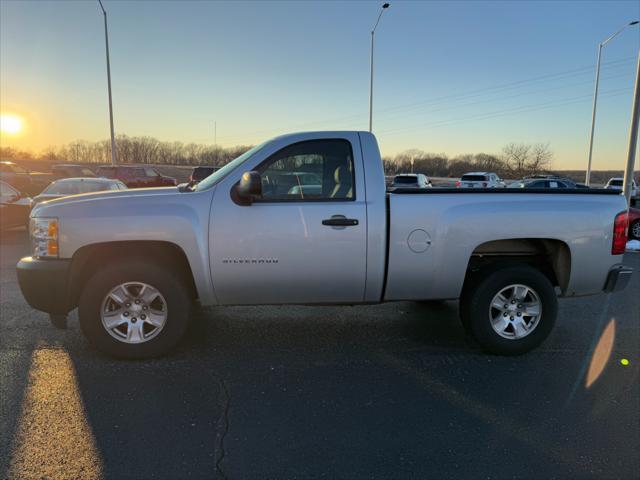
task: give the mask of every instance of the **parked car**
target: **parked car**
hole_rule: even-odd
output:
[[[64,178],[75,178],[84,177],[82,178],[96,177],[96,174],[89,168],[87,166],[74,164],[57,164],[52,167],[52,173],[53,177],[57,179]]]
[[[430,180],[423,174],[400,174],[395,176],[391,185],[392,187],[415,188],[428,188],[432,187]]]
[[[0,181],[0,230],[20,226],[28,226],[31,199],[4,181]]]
[[[604,188],[607,189],[619,191],[622,191],[623,185],[623,178],[619,177],[610,178]],[[640,197],[640,193],[637,185],[634,179],[631,179],[631,201],[632,205],[635,205]]]
[[[58,180],[53,182],[41,192],[38,196],[34,197],[32,201],[32,207],[42,202],[72,195],[103,191],[109,191],[126,190],[127,186],[119,180],[90,177],[88,178],[67,178]]]
[[[472,172],[463,175],[460,180],[456,182],[456,187],[461,188],[502,188],[506,187],[505,182],[499,178],[497,174],[489,172]]]
[[[177,185],[176,180],[171,177],[161,175],[155,168],[146,166],[102,166],[97,169],[97,176],[106,178],[117,179],[125,183],[127,187],[132,188],[158,187],[167,186],[173,186]]]
[[[192,184],[196,184],[215,172],[220,169],[220,167],[208,166],[198,166],[193,168],[192,172],[189,178],[189,182]]]
[[[640,240],[640,209],[634,208],[629,208],[629,231],[628,235],[630,239],[636,240]]]
[[[53,325],[64,326],[68,312],[77,307],[81,329],[96,347],[116,357],[136,358],[160,355],[171,349],[185,332],[194,300],[201,305],[316,304],[364,304],[393,301],[459,299],[462,324],[486,351],[510,355],[523,353],[539,345],[552,330],[558,314],[557,296],[570,297],[622,290],[633,272],[622,264],[627,240],[627,208],[623,197],[607,190],[550,190],[545,195],[523,189],[468,189],[451,194],[451,190],[402,188],[386,193],[382,162],[375,137],[369,132],[329,132],[283,135],[251,149],[198,184],[181,188],[97,193],[39,204],[31,213],[33,254],[17,264],[19,285],[30,306],[49,313]],[[313,174],[304,174],[300,185],[318,185],[322,188],[310,195],[291,190],[290,181],[300,177],[302,167]],[[279,179],[286,179],[286,186],[281,189]]]
[[[508,188],[536,188],[545,189],[549,188],[554,189],[559,188],[563,189],[574,188],[578,188],[574,182],[563,179],[558,179],[555,178],[551,179],[525,179],[521,181],[510,184]]]
[[[33,195],[39,193],[52,179],[51,175],[38,172],[32,172],[25,168],[13,162],[7,161],[0,161],[0,180],[4,181],[23,193]]]
[[[590,188],[586,184],[578,183],[573,180],[569,178],[551,174],[537,174],[533,175],[524,177],[523,181],[536,180],[546,180],[550,182],[547,184],[540,184],[545,186],[535,187],[536,188]],[[554,181],[560,183],[564,186],[550,184]],[[512,184],[508,186],[515,185]]]

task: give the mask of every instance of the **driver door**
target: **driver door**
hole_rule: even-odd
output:
[[[359,144],[345,139],[328,138],[295,143],[281,149],[259,164],[248,168],[259,171],[262,181],[262,196],[250,205],[239,205],[231,196],[238,177],[218,186],[214,197],[210,232],[211,272],[216,295],[220,304],[272,304],[357,303],[363,301],[366,275],[366,205]]]

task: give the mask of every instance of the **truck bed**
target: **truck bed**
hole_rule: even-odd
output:
[[[607,272],[620,260],[610,253],[614,217],[625,209],[625,203],[619,192],[583,189],[525,189],[521,188],[479,189],[436,188],[421,190],[405,188],[392,190],[387,194],[389,220],[388,267],[385,300],[402,300],[459,298],[469,260],[478,252],[482,252],[489,241],[493,248],[501,242],[555,242],[561,244],[571,262],[571,271],[562,292],[567,296],[590,294],[602,291]]]
[[[480,188],[474,189],[468,188],[439,188],[439,187],[424,189],[412,188],[392,187],[387,189],[387,193],[394,194],[490,194],[548,194],[555,195],[559,194],[598,195],[621,195],[620,191],[604,189],[572,188],[574,189],[564,188]]]

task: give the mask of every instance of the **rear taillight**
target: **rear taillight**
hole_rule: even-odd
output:
[[[614,222],[613,233],[612,247],[611,251],[613,255],[617,255],[624,254],[626,248],[628,228],[628,211],[624,211],[616,215]]]
[[[460,182],[462,181],[456,181],[455,185],[456,187],[460,187],[462,183]]]

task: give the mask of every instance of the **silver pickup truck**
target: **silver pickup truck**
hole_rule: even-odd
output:
[[[585,190],[485,189],[397,189],[387,192],[380,154],[375,137],[367,132],[339,132],[286,134],[255,147],[194,186],[129,190],[79,195],[40,204],[31,213],[32,256],[21,259],[16,269],[23,294],[32,307],[49,313],[54,325],[65,326],[67,314],[78,306],[81,330],[96,347],[114,356],[130,358],[148,357],[166,353],[182,338],[195,302],[204,305],[298,304],[365,304],[405,300],[460,299],[461,320],[468,331],[489,353],[520,354],[542,343],[556,322],[558,296],[579,296],[619,290],[627,284],[632,271],[621,264],[626,242],[627,210],[623,196],[615,192]]]

